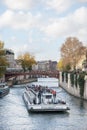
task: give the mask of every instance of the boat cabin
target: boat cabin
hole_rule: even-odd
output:
[[[43,93],[41,97],[42,103],[47,104],[51,104],[53,101],[53,94],[49,93]]]

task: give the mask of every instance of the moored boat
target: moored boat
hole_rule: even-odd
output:
[[[25,92],[23,94],[23,98],[27,108],[29,112],[64,112],[68,110],[70,110],[70,109],[66,103],[65,101],[61,100],[56,97],[56,92],[52,89],[48,89],[50,88],[39,86],[41,87],[35,87],[37,86],[33,87],[34,86],[28,87],[27,85]]]
[[[0,98],[1,98],[5,96],[9,93],[10,90],[9,85],[8,87],[6,83],[0,83]]]

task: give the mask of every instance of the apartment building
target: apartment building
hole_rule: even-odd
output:
[[[15,56],[14,52],[10,49],[5,49],[6,54],[6,58],[9,64],[8,68],[6,69],[9,70],[15,70],[15,71],[19,69],[19,70],[23,70],[22,69],[20,62],[17,60],[15,60],[14,56],[15,58]]]
[[[9,64],[8,68],[9,67],[10,68],[14,68],[16,64],[14,58],[14,52],[10,49],[5,49],[6,54],[6,58]]]
[[[55,61],[47,60],[45,61],[38,61],[37,64],[32,66],[33,71],[34,70],[45,71],[53,71],[57,70],[57,62]]]

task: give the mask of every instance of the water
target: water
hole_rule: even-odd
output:
[[[36,83],[33,84],[45,84],[51,87],[53,87],[57,90],[57,94],[58,96],[63,98],[69,105],[71,110],[69,112],[65,113],[50,113],[40,114],[42,113],[36,114],[32,114],[28,113],[28,112],[23,101],[22,97],[23,91],[24,93],[24,88],[11,88],[10,93],[10,94],[5,97],[1,99],[0,100],[0,130],[87,130],[87,103],[86,101],[82,101],[67,94],[65,91],[58,87],[58,83],[57,80],[53,79],[48,80],[46,79],[38,79],[40,80]]]

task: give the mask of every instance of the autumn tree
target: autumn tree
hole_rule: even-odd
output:
[[[26,69],[27,70],[31,71],[32,69],[32,65],[35,64],[36,64],[36,62],[34,56],[33,56],[29,53],[27,52],[23,54],[18,56],[18,59],[20,62],[25,73]]]
[[[71,66],[68,62],[65,66],[64,63],[64,61],[61,59],[58,63],[58,69],[62,71],[69,71],[71,68]]]
[[[60,60],[57,65],[57,66],[59,70],[63,70],[63,62],[61,58]]]
[[[83,46],[82,42],[81,42],[75,37],[68,37],[63,45],[62,44],[61,51],[61,56],[63,60],[64,65],[67,66],[65,65],[70,64],[71,65],[73,69],[76,69],[76,65],[80,59],[83,54],[84,54],[86,47]]]
[[[4,44],[1,40],[0,42],[0,78],[4,75],[6,70],[6,66],[8,66],[8,62],[7,62],[5,54],[6,54],[5,52],[4,45]]]

